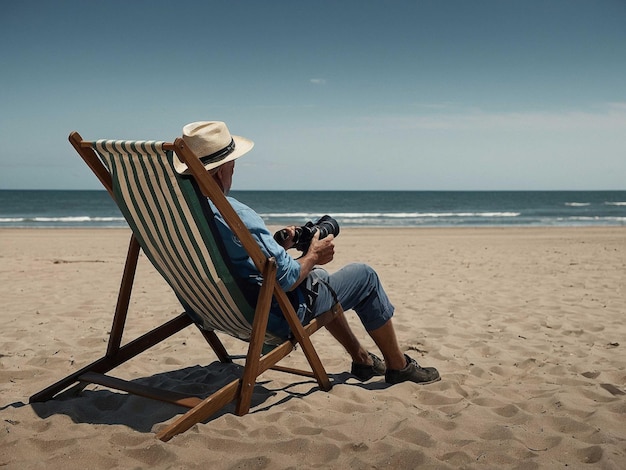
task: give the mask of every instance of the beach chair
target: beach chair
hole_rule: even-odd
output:
[[[164,442],[204,420],[235,400],[235,413],[244,416],[250,409],[253,389],[259,375],[270,369],[316,378],[320,389],[327,391],[333,386],[310,340],[310,335],[344,313],[339,304],[304,326],[300,322],[287,296],[275,280],[276,261],[264,255],[213,179],[181,138],[169,143],[149,141],[83,141],[79,133],[73,132],[68,139],[116,202],[132,230],[126,261],[106,353],[96,361],[32,396],[30,403],[50,400],[62,392],[80,391],[90,383],[183,406],[190,409],[159,431],[156,436]],[[207,397],[188,396],[172,391],[160,390],[107,375],[113,369],[190,325],[197,327],[222,363],[233,362],[216,332],[222,332],[249,342],[242,375]],[[122,345],[122,338],[140,249],[174,291],[184,310],[181,314],[137,338]],[[264,277],[255,306],[247,301],[233,276],[206,197],[211,200],[245,248]],[[266,329],[272,298],[277,301],[292,331],[291,338],[277,338]],[[278,365],[294,348],[299,343],[312,371],[299,370]],[[181,175],[173,170],[174,152],[188,167],[191,175]]]

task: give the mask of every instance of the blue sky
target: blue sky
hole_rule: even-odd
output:
[[[626,0],[424,1],[146,1],[40,1],[22,0],[3,3],[0,19],[0,140],[0,189],[99,189],[99,184],[66,140],[70,131],[77,130],[87,139],[107,138],[173,140],[188,121],[225,120],[232,133],[249,137],[257,143],[253,152],[238,161],[233,189],[365,189],[443,190],[626,189]]]

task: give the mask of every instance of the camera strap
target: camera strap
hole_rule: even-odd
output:
[[[332,296],[335,303],[335,304],[339,303],[337,295],[333,288],[332,288],[328,282],[322,279],[319,279],[319,281],[325,285],[328,289]]]

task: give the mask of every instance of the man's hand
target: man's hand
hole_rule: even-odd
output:
[[[305,280],[307,276],[316,265],[323,265],[329,263],[334,257],[334,235],[331,234],[320,240],[319,237],[320,234],[318,230],[313,236],[310,246],[306,254],[299,258],[297,260],[301,267],[300,275],[298,279],[291,287],[292,290]]]
[[[323,239],[319,239],[320,234],[319,230],[314,234],[309,248],[304,257],[312,256],[314,260],[314,264],[323,265],[328,263],[334,259],[334,235],[330,234]]]

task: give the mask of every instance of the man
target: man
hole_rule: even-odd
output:
[[[326,327],[331,334],[346,350],[352,358],[352,374],[364,381],[378,375],[385,375],[386,382],[393,384],[408,381],[419,383],[429,383],[441,380],[438,371],[431,367],[422,368],[418,363],[400,350],[391,318],[394,310],[374,270],[365,264],[349,264],[332,275],[319,267],[331,261],[334,256],[334,238],[332,234],[320,240],[318,231],[314,236],[308,251],[296,260],[285,251],[292,247],[295,227],[286,227],[288,236],[281,246],[273,237],[258,214],[248,207],[233,198],[227,198],[265,254],[275,258],[277,263],[277,281],[288,294],[301,321],[305,323],[311,318],[330,309],[335,302],[339,300],[345,310],[354,309],[366,330],[380,350],[384,358],[384,363],[375,355],[363,348],[343,316],[332,322]],[[201,160],[223,192],[228,195],[232,182],[235,160],[253,148],[253,142],[245,138],[231,135],[223,122],[192,122],[183,128],[183,139],[189,147]],[[214,206],[215,220],[230,259],[245,291],[251,291],[252,300],[260,284],[261,276],[247,253]],[[289,332],[288,326],[275,302],[271,309],[268,330],[285,337]],[[176,158],[175,164],[176,170],[183,174],[187,166]]]

